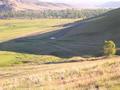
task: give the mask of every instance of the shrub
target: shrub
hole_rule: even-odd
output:
[[[114,42],[110,40],[111,41],[105,41],[104,46],[104,55],[109,56],[115,55],[116,53],[116,46]]]

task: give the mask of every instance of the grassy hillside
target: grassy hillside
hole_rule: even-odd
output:
[[[71,19],[52,19],[32,20],[1,20],[0,23],[1,24],[0,29],[1,27],[0,38],[1,41],[0,46],[0,50],[3,51],[9,51],[21,53],[25,54],[40,55],[50,55],[61,58],[71,58],[77,56],[94,56],[101,55],[102,53],[103,43],[105,40],[109,40],[109,39],[114,41],[116,42],[118,48],[120,46],[119,39],[119,31],[120,27],[119,26],[120,20],[118,19],[119,15],[119,9],[118,9],[111,11],[103,15],[93,18],[82,21],[83,22]],[[67,24],[65,23],[70,23],[76,21],[78,21],[72,24]],[[55,38],[54,40],[50,38]]]
[[[104,59],[92,61],[79,62],[75,63],[69,63],[55,64],[37,65],[25,65],[17,66],[6,68],[0,68],[0,83],[1,89],[10,90],[51,90],[92,90],[119,90],[120,88],[120,57],[113,57],[115,58]]]
[[[60,29],[56,28],[59,30],[49,32],[42,34],[36,34],[31,36],[27,36],[23,38],[13,39],[15,40],[10,40],[6,42],[0,44],[0,48],[1,50],[18,52],[23,53],[35,54],[42,55],[53,55],[58,57],[62,57],[67,58],[65,57],[82,56],[97,56],[102,55],[103,44],[105,40],[114,40],[117,45],[118,48],[120,46],[119,37],[120,39],[119,32],[120,27],[119,22],[120,24],[119,15],[120,9],[116,9],[100,16],[82,21],[83,22],[79,21],[71,25],[69,25],[66,27],[63,26],[64,29]],[[51,40],[51,38],[56,38],[53,40]]]
[[[34,90],[91,90],[120,90],[120,57],[118,56],[107,58],[101,57],[97,58],[91,57],[93,58],[81,58],[80,56],[88,57],[92,56],[102,55],[102,49],[104,40],[114,40],[119,48],[120,44],[119,39],[120,38],[119,31],[120,27],[119,22],[120,24],[119,15],[120,9],[117,9],[100,16],[82,21],[71,20],[65,19],[60,20],[58,19],[54,19],[32,20],[2,20],[0,23],[0,41],[1,39],[0,48],[1,52],[0,53],[0,68],[0,89],[11,90],[27,90],[25,89]],[[3,67],[4,66],[13,66],[11,67]],[[21,65],[15,65],[19,63]]]
[[[76,44],[77,45],[81,46],[80,48],[84,53],[85,50],[85,53],[84,54],[88,52],[89,55],[90,54],[94,54],[99,55],[101,53],[100,49],[102,48],[103,44],[104,41],[107,40],[111,40],[115,41],[115,42],[117,45],[118,48],[120,45],[119,38],[120,38],[119,34],[120,30],[119,32],[120,26],[120,19],[118,19],[120,16],[120,9],[115,9],[117,10],[113,10],[105,14],[98,17],[91,19],[83,21],[85,22],[79,23],[77,23],[79,24],[70,29],[69,33],[65,35],[62,39],[69,40],[73,40]],[[90,51],[92,52],[89,53],[89,51]],[[80,45],[84,45],[82,46]]]

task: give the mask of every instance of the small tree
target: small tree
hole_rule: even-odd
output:
[[[112,41],[105,41],[104,46],[104,54],[107,56],[111,56],[116,54],[116,46],[114,42]]]

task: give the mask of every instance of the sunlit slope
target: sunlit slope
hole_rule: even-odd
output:
[[[22,37],[27,36],[32,34],[36,34],[38,33],[40,34],[53,31],[57,29],[57,28],[61,28],[63,27],[58,25],[69,23],[73,23],[73,22],[77,20],[75,19],[76,20],[70,19],[37,19],[31,20],[23,19],[25,20],[21,19],[11,19],[9,20],[0,20],[0,42],[1,42],[13,39]]]

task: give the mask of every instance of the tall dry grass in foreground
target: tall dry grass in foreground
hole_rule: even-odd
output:
[[[88,61],[76,63],[57,64],[45,65],[40,65],[33,66],[35,65],[29,66],[19,67],[15,67],[7,69],[1,69],[0,84],[1,89],[6,90],[119,90],[120,88],[120,62],[119,57],[117,58],[113,58],[110,60],[108,59],[104,60],[92,61]]]

